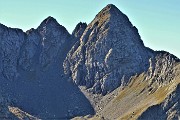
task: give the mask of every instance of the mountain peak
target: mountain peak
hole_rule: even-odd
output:
[[[115,5],[110,4],[105,7],[98,13],[94,19],[87,27],[80,38],[80,42],[81,42],[79,47],[75,47],[74,53],[68,56],[65,64],[68,66],[71,64],[70,69],[68,69],[66,73],[72,75],[75,83],[79,85],[83,85],[92,90],[92,92],[105,94],[112,91],[116,88],[121,84],[121,79],[125,79],[124,81],[127,82],[130,77],[135,73],[139,73],[148,69],[149,57],[151,54],[145,47],[142,43],[138,32],[135,27],[133,27],[127,16],[120,11]],[[100,65],[108,67],[106,68],[108,69],[100,71]],[[83,73],[84,77],[75,73],[76,69],[79,73]],[[118,78],[113,76],[118,73]],[[91,67],[95,62],[95,68]],[[75,67],[79,65],[80,66],[77,70]],[[111,76],[109,76],[109,71],[111,71]],[[73,58],[72,59],[72,55],[77,55]],[[98,65],[99,68],[97,70],[95,69]],[[134,68],[130,70],[133,72],[129,71],[129,68]],[[110,77],[103,78],[106,75]],[[139,66],[137,70],[135,66]],[[143,58],[140,63],[140,58]],[[124,77],[125,74],[125,78]]]
[[[109,4],[105,7],[104,8],[111,10],[118,10],[119,12],[119,10],[116,6],[112,4]]]
[[[37,29],[41,31],[46,31],[44,30],[48,28],[49,31],[53,31],[56,32],[60,30],[61,31],[64,33],[68,33],[69,35],[69,33],[66,28],[58,23],[56,19],[50,16],[49,16],[45,19],[44,19],[38,27]]]
[[[42,21],[39,27],[44,26],[59,26],[60,25],[55,18],[54,18],[50,16],[47,17],[47,18]]]
[[[102,11],[117,12],[115,11],[119,12],[120,11],[116,6],[112,4],[109,4],[103,8]]]
[[[101,10],[96,16],[94,20],[92,22],[91,26],[95,25],[93,24],[97,25],[97,23],[99,27],[104,24],[109,24],[109,23],[113,25],[111,26],[118,24],[122,24],[132,26],[132,25],[127,16],[119,10],[116,6],[112,4],[109,4]]]
[[[87,26],[87,24],[85,23],[79,22],[76,26],[72,33],[73,36],[79,39],[82,35]]]
[[[120,12],[121,12],[116,6],[112,4],[109,4],[101,10],[98,14],[99,15],[96,15],[101,17],[102,16],[109,15],[116,14]]]
[[[56,22],[57,24],[57,20],[54,18],[50,16],[48,16],[43,22],[47,23],[52,22]]]

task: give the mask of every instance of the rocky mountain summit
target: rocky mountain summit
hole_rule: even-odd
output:
[[[80,39],[80,42],[78,46],[76,45],[71,49],[66,58],[64,62],[65,73],[72,77],[73,81],[77,84],[86,86],[88,88],[92,88],[93,93],[101,93],[105,94],[113,90],[122,84],[122,82],[127,83],[129,78],[133,75],[138,74],[148,69],[149,57],[153,56],[152,51],[144,47],[144,45],[140,37],[136,28],[131,24],[126,16],[117,8],[113,5],[109,5],[97,14],[93,21],[88,25]]]
[[[0,35],[1,39],[0,40],[1,55],[0,64],[1,72],[0,77],[1,91],[9,96],[9,98],[13,98],[16,103],[9,107],[15,108],[20,107],[20,110],[28,112],[28,113],[36,116],[40,119],[44,119],[46,118],[50,119],[57,118],[61,119],[68,118],[79,115],[93,114],[94,111],[89,102],[77,86],[67,80],[64,76],[63,66],[63,62],[68,52],[77,39],[69,34],[67,30],[62,26],[52,17],[49,17],[43,21],[37,29],[31,29],[26,32],[21,31],[23,30],[17,29],[9,28],[1,24],[0,31],[1,31]]]
[[[20,29],[10,28],[0,24],[0,103],[0,118],[5,119],[50,119],[101,119],[114,119],[127,120],[125,119],[155,120],[159,119],[166,120],[180,119],[179,95],[180,71],[180,60],[170,53],[163,51],[154,51],[149,48],[145,47],[136,27],[132,25],[127,16],[120,11],[116,6],[109,4],[98,13],[89,25],[83,22],[78,23],[73,32],[69,34],[65,27],[61,25],[52,17],[47,18],[35,29],[33,28],[25,32]]]

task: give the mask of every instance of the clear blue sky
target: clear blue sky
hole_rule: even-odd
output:
[[[133,25],[137,27],[142,38],[146,46],[147,46],[155,50],[164,50],[168,51],[172,53],[180,58],[180,0],[121,0],[0,0],[0,23],[7,25],[5,26],[20,28],[25,31],[31,28],[36,28],[45,18],[49,16],[54,16],[61,25],[65,26],[70,33],[71,33],[77,23],[81,21],[89,23],[102,8],[111,3],[115,5],[123,12],[128,16]]]

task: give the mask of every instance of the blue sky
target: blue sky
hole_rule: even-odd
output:
[[[77,23],[81,21],[89,23],[102,8],[111,3],[115,5],[124,13],[128,16],[133,25],[137,27],[142,38],[146,46],[147,46],[155,50],[164,50],[168,51],[172,53],[180,58],[180,0],[136,0],[0,0],[0,23],[4,24],[10,27],[20,28],[25,31],[31,28],[36,28],[45,18],[49,16],[54,16],[61,25],[65,26],[70,33],[71,33]]]

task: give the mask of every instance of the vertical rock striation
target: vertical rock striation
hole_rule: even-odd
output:
[[[151,51],[145,47],[140,37],[136,28],[130,23],[128,18],[117,8],[111,4],[107,6],[97,14],[93,21],[89,24],[80,38],[80,42],[78,45],[74,45],[70,52],[68,54],[64,62],[65,74],[72,77],[73,81],[78,85],[85,86],[90,89],[95,93],[101,93],[105,94],[108,92],[110,92],[119,86],[120,86],[122,79],[127,83],[129,79],[132,75],[138,74],[148,69],[149,63],[149,58],[153,55]]]
[[[1,24],[0,25],[0,50],[1,48],[0,55],[0,65],[1,63],[0,71],[5,78],[11,80],[13,80],[18,77],[18,73],[17,68],[18,64],[17,63],[20,55],[21,47],[25,41],[25,36],[26,36],[22,30],[18,29],[14,29],[8,28],[5,26]]]

